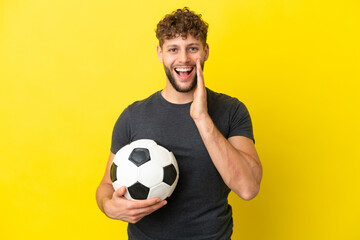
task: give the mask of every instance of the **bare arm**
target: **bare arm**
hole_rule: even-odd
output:
[[[226,139],[223,136],[215,126],[210,118],[197,121],[196,123],[204,143],[215,166],[219,172],[227,186],[231,189],[244,200],[249,200],[255,197],[259,192],[262,175],[262,167],[254,146],[254,144],[252,140],[248,138],[239,136],[233,137]]]
[[[101,211],[103,212],[110,218],[116,219],[131,223],[135,223],[142,219],[144,216],[148,215],[162,207],[167,203],[166,200],[160,202],[160,198],[155,198],[143,200],[135,201],[126,199],[123,195],[125,194],[127,188],[122,187],[114,191],[110,178],[110,170],[113,159],[115,155],[112,153],[110,153],[105,172],[104,176],[97,189],[96,193],[96,197],[97,203]]]
[[[208,113],[207,108],[206,89],[204,84],[204,80],[200,64],[200,61],[197,61],[197,76],[198,82],[197,87],[194,93],[194,100],[191,106],[190,113],[200,133],[202,139],[214,164],[227,186],[243,199],[245,200],[249,200],[255,197],[259,192],[262,175],[262,167],[253,142],[252,140],[245,137],[238,136],[227,139],[219,132]]]

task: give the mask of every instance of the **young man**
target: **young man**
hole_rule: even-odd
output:
[[[208,25],[197,15],[187,8],[179,9],[164,17],[157,26],[156,34],[159,41],[157,52],[159,60],[163,63],[166,75],[166,85],[163,90],[155,93],[146,99],[132,104],[121,114],[114,127],[111,150],[104,177],[97,190],[97,200],[99,207],[108,217],[128,222],[128,231],[129,239],[144,240],[157,239],[203,239],[226,240],[231,238],[233,225],[232,220],[232,210],[226,199],[231,190],[244,200],[249,200],[255,197],[259,191],[262,174],[262,167],[255,149],[251,121],[246,107],[237,99],[211,91],[205,87],[203,73],[204,63],[209,57],[209,47],[206,41]],[[144,139],[152,139],[174,153],[179,166],[179,182],[171,197],[161,202],[158,198],[136,201],[131,201],[123,198],[126,190],[124,186],[114,192],[110,178],[110,167],[115,153],[123,146],[133,141]]]

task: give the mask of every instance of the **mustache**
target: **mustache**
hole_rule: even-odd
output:
[[[178,64],[177,65],[173,65],[172,68],[183,67],[196,67],[196,64],[181,64],[183,65]]]

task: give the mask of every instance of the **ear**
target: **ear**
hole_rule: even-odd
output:
[[[209,55],[209,46],[207,43],[204,49],[205,55],[204,61],[205,60],[206,61],[208,59]]]
[[[157,55],[160,62],[163,63],[162,56],[162,50],[160,46],[158,44],[157,49]]]

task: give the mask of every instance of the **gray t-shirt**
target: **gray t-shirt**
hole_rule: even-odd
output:
[[[231,237],[233,225],[232,216],[232,209],[227,200],[230,190],[223,181],[212,161],[202,140],[195,124],[190,115],[190,109],[191,103],[185,104],[173,104],[163,99],[160,90],[146,99],[134,103],[126,108],[117,120],[113,132],[111,150],[114,155],[122,146],[139,139],[152,139],[160,145],[173,152],[177,160],[179,168],[179,180],[176,188],[171,197],[167,199],[168,203],[162,208],[145,217],[137,223],[128,225],[128,231],[129,239],[140,240],[198,240],[202,239],[211,240],[227,240]],[[244,136],[254,140],[251,120],[245,105],[235,98],[220,94],[207,89],[208,111],[214,123],[225,138],[236,136]]]

